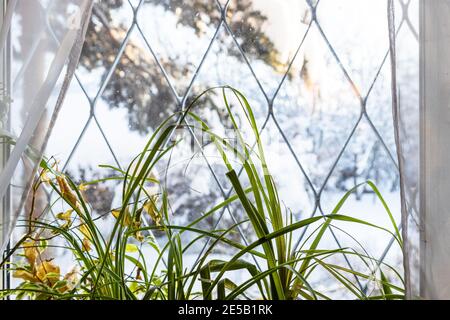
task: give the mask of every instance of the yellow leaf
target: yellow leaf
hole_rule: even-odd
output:
[[[88,240],[92,240],[92,238],[89,230],[87,226],[85,225],[87,224],[81,224],[79,227],[80,232],[84,235],[84,237],[88,239]]]
[[[142,242],[146,239],[145,238],[140,231],[139,231],[135,233],[135,238],[140,242]]]
[[[30,240],[32,241],[28,241],[24,242],[23,246],[24,248],[24,254],[30,265],[30,266],[34,267],[35,263],[39,253],[35,243],[35,241]]]
[[[137,245],[133,244],[127,244],[126,247],[126,252],[132,253],[134,252],[138,252],[138,248]]]
[[[91,251],[92,247],[91,249],[91,243],[89,239],[85,238],[84,238],[82,242],[83,246],[83,250],[86,251]]]
[[[57,281],[59,280],[60,274],[60,270],[59,266],[57,266],[51,261],[45,261],[38,265],[38,266],[36,270],[36,276],[39,280],[43,282],[47,282],[51,285],[52,285]]]
[[[28,271],[23,269],[19,269],[14,271],[13,276],[14,278],[18,278],[22,279],[26,281],[34,282],[38,282],[39,281],[32,273]]]
[[[47,183],[51,181],[51,180],[48,176],[48,170],[43,170],[40,176],[40,180],[45,183]]]
[[[148,213],[152,220],[154,221],[155,225],[160,226],[161,219],[161,215],[155,206],[156,196],[153,196],[152,199],[146,201],[143,206],[144,210]]]
[[[70,209],[63,213],[64,212],[58,213],[56,217],[61,220],[66,220],[64,221],[70,222],[71,220],[71,215],[73,211],[74,210]]]
[[[56,177],[62,197],[67,201],[73,206],[77,206],[77,197],[69,186],[65,177],[66,176],[61,175]]]
[[[111,212],[113,216],[114,216],[117,220],[120,214],[120,210],[112,210]]]
[[[125,210],[124,222],[123,225],[126,226],[130,226],[132,221],[131,216],[127,207]],[[120,217],[121,210],[112,210],[111,212],[113,216],[117,219]]]
[[[130,286],[129,284],[129,288],[133,293],[137,293],[136,292],[138,289],[138,283],[136,282],[131,282]]]

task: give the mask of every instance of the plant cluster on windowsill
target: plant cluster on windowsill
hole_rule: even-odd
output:
[[[382,203],[392,224],[392,231],[353,217],[339,214],[341,208],[349,197],[360,185],[348,191],[329,214],[305,219],[294,222],[291,212],[282,206],[275,182],[267,164],[258,127],[247,99],[237,90],[230,87],[222,87],[208,90],[194,100],[186,110],[172,115],[159,126],[151,136],[142,152],[136,156],[126,170],[108,166],[115,171],[115,176],[106,178],[120,181],[122,186],[121,206],[109,212],[116,218],[112,230],[107,236],[100,227],[81,191],[86,185],[99,183],[102,179],[77,185],[70,177],[59,171],[54,160],[41,161],[41,169],[33,187],[34,192],[44,185],[50,186],[70,209],[60,213],[52,220],[41,217],[34,220],[32,214],[21,224],[27,230],[0,265],[12,273],[13,277],[24,280],[17,287],[1,291],[1,295],[19,299],[144,299],[182,300],[191,299],[245,299],[249,297],[265,299],[330,299],[327,295],[309,281],[317,271],[324,271],[356,299],[403,299],[405,290],[396,283],[403,283],[402,276],[392,267],[373,258],[365,251],[349,247],[326,249],[320,248],[324,235],[334,222],[363,225],[391,234],[401,248],[402,239],[393,217],[376,186],[369,181],[364,184],[371,188]],[[186,225],[175,225],[171,218],[168,194],[164,184],[153,176],[156,165],[171,152],[177,142],[171,143],[171,135],[174,130],[188,126],[186,119],[195,124],[189,126],[200,130],[207,135],[219,154],[227,171],[226,175],[232,186],[234,193],[228,198]],[[211,90],[221,90],[225,106],[236,134],[236,143],[232,143],[215,133],[206,122],[195,114],[195,107],[200,97]],[[203,230],[198,223],[217,214],[230,204],[237,204],[246,218],[225,230]],[[63,249],[73,255],[78,267],[63,275],[55,262],[43,255],[56,237],[64,242]],[[251,146],[244,139],[228,101],[227,93],[236,98],[255,139],[255,145]],[[333,258],[340,255],[357,259],[367,266],[377,266],[365,274],[334,262]],[[186,251],[197,243],[207,240],[207,246],[199,260],[188,268],[184,260]],[[230,237],[241,224],[249,224],[255,240],[246,246]],[[232,249],[233,255],[225,259],[213,259],[211,253],[219,244]],[[294,233],[309,227],[314,231],[298,246],[293,243]],[[355,278],[374,282],[377,289],[367,293],[355,284]],[[228,276],[235,271],[248,271],[248,279],[237,283]],[[165,234],[167,241],[161,248],[151,233],[157,229]],[[231,156],[237,158],[242,168],[242,176],[236,172],[230,161]],[[143,251],[146,246],[157,253],[155,261],[149,261]],[[185,232],[193,235],[187,244],[180,239]],[[149,225],[142,224],[145,214],[153,222]],[[398,279],[389,279],[385,275],[386,269]],[[10,258],[22,256],[21,262]]]

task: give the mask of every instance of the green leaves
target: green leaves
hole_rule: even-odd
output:
[[[199,296],[204,299],[260,298],[265,299],[329,299],[328,294],[321,291],[312,280],[317,273],[326,274],[357,299],[402,299],[404,294],[402,277],[394,268],[371,257],[365,251],[354,248],[321,248],[326,232],[337,221],[349,224],[361,225],[393,235],[400,248],[403,244],[394,216],[376,186],[370,181],[356,186],[345,194],[330,214],[294,221],[293,214],[282,206],[276,182],[270,173],[256,120],[248,100],[236,89],[227,86],[209,89],[194,99],[184,112],[174,114],[162,123],[149,138],[143,150],[131,162],[125,170],[109,165],[99,166],[114,171],[114,176],[85,182],[78,186],[67,176],[58,171],[56,165],[43,160],[41,164],[42,172],[34,188],[47,185],[60,196],[69,209],[56,215],[55,219],[23,220],[28,231],[0,265],[15,272],[23,281],[17,288],[1,292],[2,296],[30,297],[35,299],[192,299]],[[152,174],[179,142],[170,140],[175,129],[188,127],[188,121],[210,138],[220,155],[233,191],[230,196],[201,214],[193,212],[198,218],[184,225],[176,225],[173,220],[167,187]],[[99,228],[98,218],[94,218],[89,205],[83,197],[82,191],[87,187],[110,180],[122,183],[121,204],[106,215],[113,219],[112,229],[108,234]],[[389,228],[381,227],[360,219],[340,214],[340,210],[353,192],[363,185],[369,186],[382,204],[391,223]],[[236,134],[237,146],[213,131],[204,120],[195,114],[195,108],[203,96],[214,90],[221,90],[225,109]],[[52,240],[56,237],[64,242],[63,249],[72,255],[79,266],[79,272],[69,273],[62,277],[57,266],[48,261],[41,261],[39,256],[52,246]],[[203,220],[220,215],[230,204],[239,210],[242,220],[225,230],[209,230],[199,227]],[[255,142],[253,146],[249,146],[229,101],[228,94],[233,96],[243,115],[242,121],[247,121]],[[189,250],[206,240],[208,244],[200,258],[194,263],[185,260]],[[336,262],[335,258],[343,255],[358,260],[365,269],[352,270]],[[244,224],[248,225],[247,234],[253,241],[245,245],[232,237],[234,229]],[[355,278],[376,283],[377,289],[367,294],[355,284]],[[24,266],[15,266],[5,262],[13,253],[19,257],[22,253]],[[294,235],[311,230],[305,240],[296,247],[292,247]],[[211,252],[220,247],[229,257],[211,258]],[[161,246],[152,234],[155,230],[164,235],[165,243]],[[243,172],[239,174],[230,161],[236,157]],[[232,280],[235,272],[248,275],[243,281]],[[49,239],[42,238],[42,234],[53,234]],[[147,252],[155,253],[150,259]]]

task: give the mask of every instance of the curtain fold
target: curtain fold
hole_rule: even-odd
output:
[[[1,133],[3,140],[11,143],[9,157],[0,174],[0,198],[4,199],[7,192],[11,187],[11,211],[2,222],[3,233],[0,242],[0,252],[4,251],[17,220],[24,208],[32,185],[32,180],[35,175],[65,95],[78,63],[94,0],[66,0],[40,1],[14,0],[9,2],[5,19],[0,32],[0,49],[5,48],[9,34],[14,44],[11,64],[12,68],[10,82],[12,86],[10,96],[9,119],[2,119]]]
[[[399,36],[399,24],[396,20],[395,0],[388,0],[388,17],[389,39],[391,70],[391,83],[392,109],[394,125],[394,131],[400,175],[401,219],[403,246],[403,261],[406,299],[416,299],[420,297],[420,287],[421,283],[420,274],[420,239],[421,227],[419,211],[420,205],[420,175],[420,115],[419,92],[419,71],[418,50],[411,55],[411,46],[402,47],[398,42]],[[417,49],[419,39],[416,37]],[[405,20],[408,27],[410,22]]]

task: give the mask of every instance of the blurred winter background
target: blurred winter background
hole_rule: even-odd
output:
[[[141,149],[156,126],[175,110],[179,110],[206,88],[218,85],[230,85],[244,92],[253,108],[262,131],[270,169],[274,176],[285,206],[299,219],[330,212],[345,191],[357,184],[370,179],[376,183],[398,221],[400,217],[398,178],[391,106],[391,73],[388,48],[387,0],[327,0],[315,1],[293,0],[230,0],[225,10],[225,0],[104,0],[96,2],[79,66],[48,144],[46,154],[60,160],[60,165],[79,182],[107,176],[112,173],[97,166],[106,163],[124,168]],[[190,141],[178,146],[173,155],[167,179],[174,219],[182,223],[191,220],[228,195],[229,186],[224,176],[225,168],[215,161],[212,149],[205,147],[205,158],[200,152],[193,155]],[[404,104],[418,103],[418,0],[395,1],[399,67],[400,102]],[[345,205],[341,213],[359,217],[389,228],[390,222],[380,202],[369,188],[361,188]],[[395,245],[389,247],[390,235],[360,227],[347,228],[375,258],[387,253],[386,260],[401,269],[400,250]],[[120,204],[120,185],[105,183],[88,188],[85,193],[97,214],[101,214]],[[212,94],[203,100],[197,111],[217,130],[226,129],[229,123],[220,94]],[[211,228],[217,224],[224,227],[232,222],[231,213],[239,220],[243,216],[231,207],[218,222],[217,216],[205,222],[204,228]],[[335,236],[344,247],[351,240],[345,233],[337,231]],[[326,240],[332,245],[337,245],[331,233]],[[110,225],[108,217],[103,221],[106,231]]]

